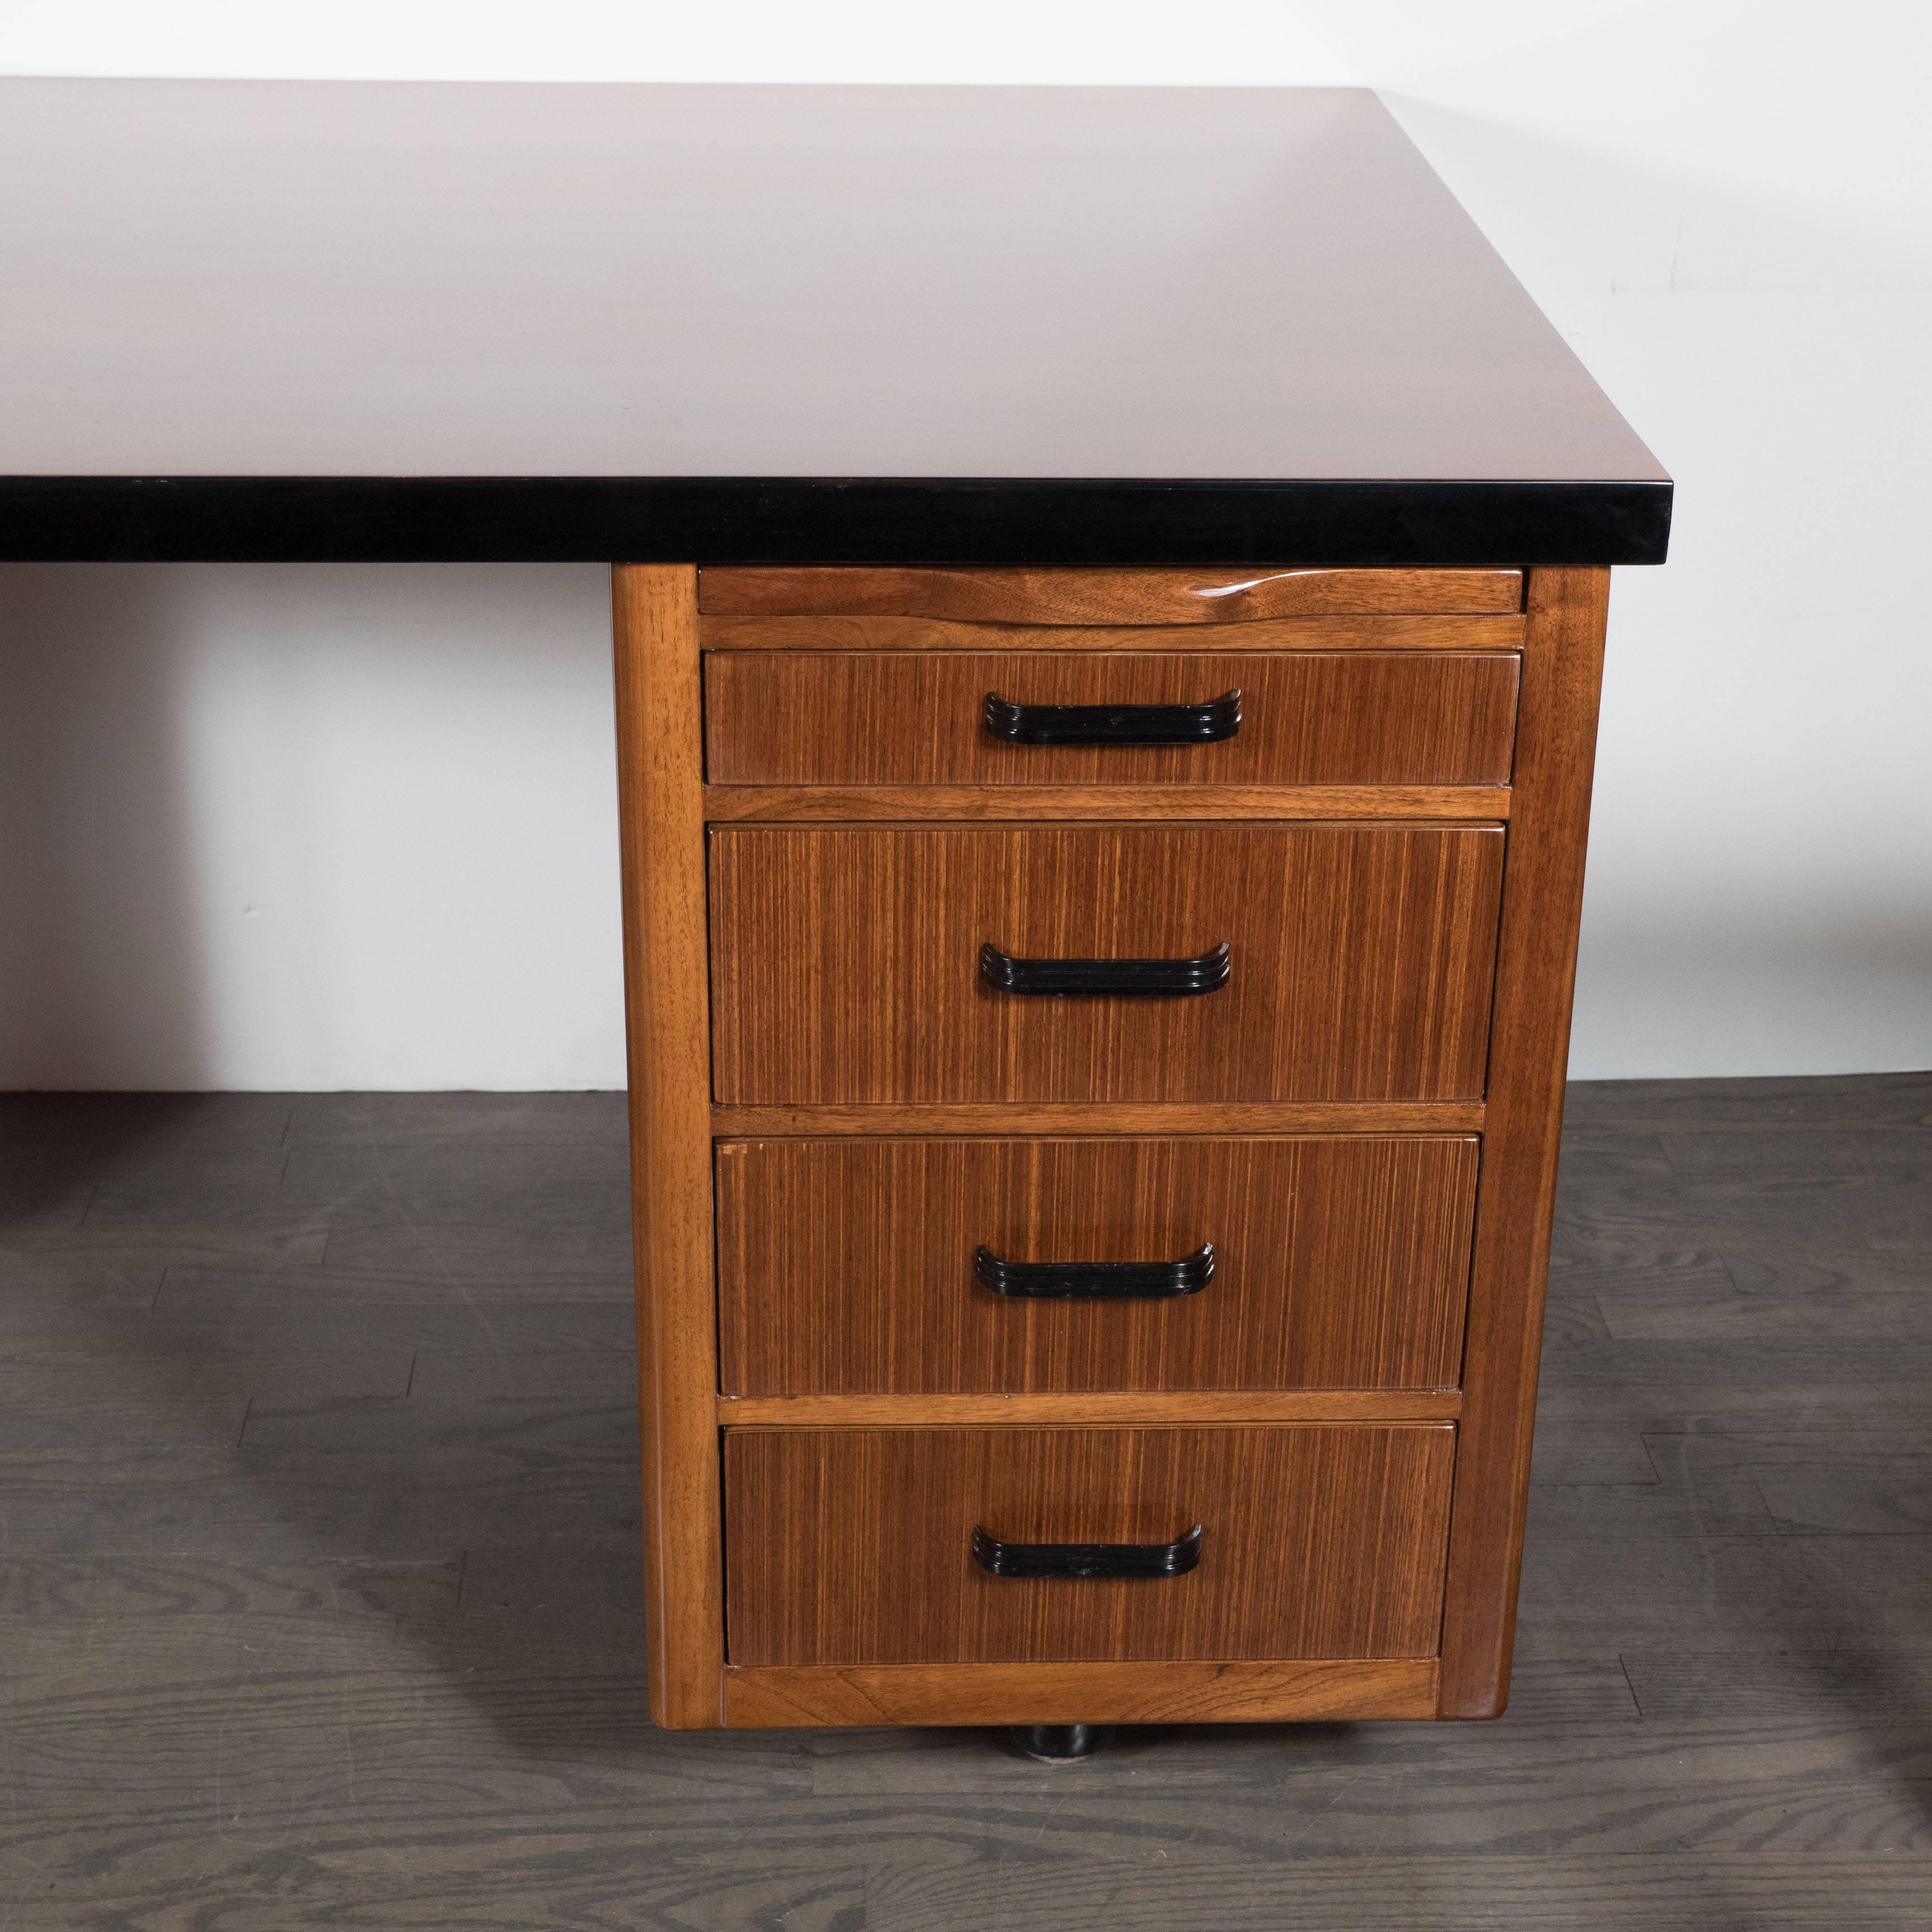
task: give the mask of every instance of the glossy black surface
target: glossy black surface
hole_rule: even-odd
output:
[[[1672,497],[1670,484],[977,479],[876,480],[731,478],[0,478],[0,556],[10,560],[695,562],[700,564],[920,564],[1467,566],[1663,562]]]
[[[981,978],[999,990],[1022,995],[1070,996],[1185,997],[1208,994],[1226,985],[1231,974],[1231,947],[1225,940],[1206,954],[1183,958],[1028,958],[1009,955],[989,942],[982,945],[980,962]]]
[[[1010,702],[990,692],[986,697],[983,724],[988,734],[1010,742],[1034,745],[1082,743],[1160,745],[1215,742],[1235,736],[1241,720],[1241,692],[1235,688],[1201,704],[1088,705],[1022,704]]]
[[[970,1545],[973,1560],[979,1567],[996,1576],[1019,1579],[1148,1579],[1176,1577],[1196,1569],[1200,1562],[1204,1527],[1198,1522],[1179,1538],[1166,1544],[1011,1544],[998,1541],[981,1526],[975,1526]]]
[[[1214,1272],[1216,1251],[1210,1241],[1189,1255],[1173,1261],[1152,1262],[1017,1262],[1001,1258],[982,1244],[975,1250],[974,1277],[980,1286],[1004,1297],[1036,1299],[1166,1299],[1197,1293],[1206,1288]]]
[[[1669,481],[1373,96],[1358,90],[748,87],[14,80],[0,82],[0,248],[10,266],[0,319],[0,544],[9,556],[1236,564],[1583,563],[1658,560],[1669,524]]]

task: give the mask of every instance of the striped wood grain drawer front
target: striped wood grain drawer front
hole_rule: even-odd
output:
[[[706,568],[698,573],[698,610],[706,614],[898,616],[1009,623],[1124,625],[1228,623],[1331,613],[1512,614],[1522,608],[1522,574],[1508,569],[1360,569],[1240,568],[1214,571],[1183,569],[975,568]]]
[[[709,652],[704,665],[708,780],[714,784],[1026,784],[1134,783],[1502,785],[1508,782],[1518,676],[1514,655],[1362,652],[1177,655],[1129,652],[824,653]],[[998,735],[988,723],[988,694],[1020,707],[1200,706],[1238,691],[1238,724],[1219,741],[1178,744],[1021,742]]]
[[[1445,1424],[1127,1429],[729,1430],[724,1442],[728,1660],[749,1665],[1269,1658],[1427,1658],[1438,1646],[1454,1429]],[[1184,1574],[1124,1578],[992,1574],[973,1555],[976,1528],[1003,1545],[1174,1546],[1199,1524],[1198,1564]]]
[[[1478,1151],[1474,1138],[1340,1136],[1298,1138],[773,1140],[720,1144],[716,1162],[722,1387],[734,1396],[1188,1390],[1439,1389],[1458,1380]],[[1182,1294],[1043,1297],[996,1292],[998,1276],[974,1267],[979,1247],[1005,1262],[1161,1262],[1192,1254],[1211,1242],[1214,1259],[1204,1287]]]
[[[1502,855],[1501,830],[1481,826],[1030,825],[922,829],[734,826],[712,832],[710,869],[715,1098],[723,1102],[792,1104],[1036,1101],[1469,1100],[1482,1095]],[[1039,997],[989,984],[982,945],[1010,957],[1058,960],[1206,959],[1224,942],[1229,948],[1227,983],[1192,997]]]

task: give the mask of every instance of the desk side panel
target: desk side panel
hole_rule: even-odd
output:
[[[717,1388],[711,1162],[701,704],[694,568],[634,565],[614,569],[613,586],[650,1702],[657,1723],[674,1729],[722,1724],[722,1554],[715,1403]]]
[[[1465,1340],[1463,1418],[1454,1498],[1438,1715],[1450,1718],[1499,1716],[1507,1701],[1525,1520],[1610,574],[1606,569],[1537,570],[1530,575],[1513,802],[1507,841],[1474,1253]]]

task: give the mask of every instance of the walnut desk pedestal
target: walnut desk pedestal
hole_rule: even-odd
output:
[[[532,87],[0,82],[0,179],[32,184],[1,211],[22,268],[0,322],[0,554],[44,559],[550,560],[614,566],[652,1705],[664,1726],[1011,1724],[1063,1755],[1112,1722],[1492,1717],[1506,1701],[1610,568],[1663,560],[1671,484],[1371,95],[1340,92]]]
[[[615,575],[654,1710],[669,1724],[1015,1724],[1494,1715],[1506,1697],[1608,578],[1605,569],[884,570],[633,566]]]

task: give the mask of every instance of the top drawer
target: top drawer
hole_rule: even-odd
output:
[[[1509,782],[1517,688],[1516,654],[1372,650],[1188,652],[1021,651],[829,652],[708,651],[704,670],[707,777],[714,785],[1076,784],[1204,783],[1330,786],[1393,784],[1502,786]]]
[[[1220,570],[784,568],[714,568],[699,572],[698,610],[706,616],[904,617],[1009,624],[1118,626],[1219,624],[1341,614],[1510,614],[1521,609],[1522,573],[1505,569],[1352,569],[1246,568]]]

